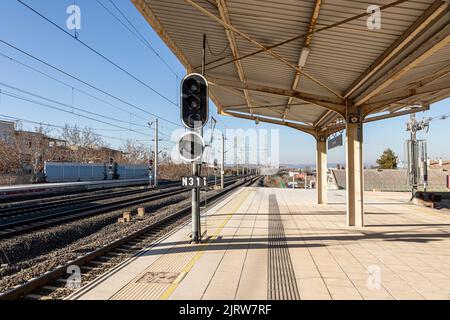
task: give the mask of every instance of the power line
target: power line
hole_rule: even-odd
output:
[[[108,12],[112,16],[124,27],[142,43],[154,53],[166,66],[169,70],[173,73],[177,80],[180,78],[176,71],[169,65],[149,42],[145,38],[117,5],[111,0],[108,0],[126,21],[134,30],[134,31],[127,25],[118,17],[105,5],[99,0],[95,1]]]
[[[60,111],[66,113],[79,116],[87,119],[115,127],[140,134],[144,135],[148,135],[142,132],[134,130],[130,128],[126,128],[112,123],[97,119],[84,115],[74,112],[69,111],[64,109],[40,102],[14,93],[2,90],[1,93],[3,95],[20,100],[26,101],[31,103],[52,109]]]
[[[66,104],[62,102],[51,99],[16,87],[0,82],[0,85],[29,95],[34,97],[63,106],[68,108],[73,109],[87,113],[96,116],[104,118],[122,123],[141,127],[146,128],[147,128],[147,126],[135,123],[129,122],[104,115],[105,114],[100,114],[86,110],[85,109]]]
[[[60,129],[65,129],[66,127],[64,126],[53,124],[41,122],[33,121],[32,120],[15,117],[10,116],[2,114],[0,114],[0,118],[1,117],[5,120],[13,121],[17,121],[27,123],[39,125],[47,127],[55,128]],[[126,141],[129,139],[126,139],[115,137],[105,135],[97,133],[94,134],[96,135],[105,138],[118,140],[122,141]],[[149,140],[140,140],[132,139],[130,140],[139,141],[151,141]],[[106,130],[104,129],[91,129],[95,131],[100,130]],[[124,129],[119,129],[122,130]]]
[[[105,100],[95,96],[85,91],[71,85],[50,75],[35,68],[17,60],[1,52],[0,51],[0,56],[1,56],[18,64],[33,71],[51,79],[73,90],[75,90],[79,92],[96,100],[106,104],[114,108],[123,112],[134,116],[143,120],[147,120],[146,119],[135,114],[125,109],[115,105]]]
[[[97,87],[96,86],[73,75],[45,61],[27,52],[4,40],[0,39],[0,42],[17,51],[55,70],[79,82],[112,98],[134,108],[142,112],[150,115],[160,119],[166,122],[174,125],[180,127],[181,125],[174,122],[165,118],[163,118],[140,107],[123,99],[116,96],[115,95]]]
[[[86,43],[75,37],[67,31],[51,20],[21,0],[15,0],[45,20],[71,38],[77,41],[85,47],[93,52],[132,78],[165,100],[174,106],[178,107],[178,105],[167,97],[134,75],[130,72],[95,49]]]
[[[34,97],[63,106],[67,108],[78,110],[92,115],[127,124],[142,127],[147,129],[147,126],[125,121],[118,119],[106,116],[106,115],[96,113],[80,108],[63,103],[62,102],[47,98],[25,90],[0,82],[0,85],[32,96]],[[25,98],[13,93],[11,93],[0,89],[0,94],[4,94],[11,97],[15,98],[22,97],[20,99]],[[137,133],[148,135],[148,134],[141,131],[138,131],[130,128],[120,127],[119,128],[124,131],[131,131]],[[83,116],[72,111],[56,108],[60,111],[81,116]],[[166,136],[170,138],[170,135],[160,130],[160,134]],[[50,108],[55,109],[56,107],[51,106],[46,104],[40,104]],[[30,100],[27,98],[29,102],[35,103],[35,100]],[[92,117],[88,119],[93,120]],[[93,121],[99,121],[98,119]]]
[[[106,104],[112,107],[122,111],[137,118],[141,119],[147,122],[149,120],[145,118],[137,115],[137,114],[127,111],[127,110],[117,106],[105,100],[95,96],[85,91],[71,85],[48,74],[35,68],[15,59],[11,57],[0,52],[0,56],[4,56],[3,57],[12,61],[22,66],[40,74],[53,80],[73,90],[75,90],[79,92],[96,100]],[[167,127],[160,125],[160,127],[168,129]]]
[[[450,118],[450,113],[445,113],[447,114],[444,114],[437,116],[429,118],[428,117],[429,121],[438,120],[445,120],[449,118]]]

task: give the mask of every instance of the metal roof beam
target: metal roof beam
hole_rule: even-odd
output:
[[[425,86],[417,88],[407,88],[397,92],[395,96],[393,95],[387,95],[383,96],[383,100],[374,101],[373,103],[363,105],[364,110],[366,115],[376,112],[382,108],[387,108],[391,104],[399,103],[403,100],[417,96],[423,94],[429,94],[445,90],[450,90],[449,82],[445,82],[436,84]]]
[[[165,29],[162,24],[157,17],[145,0],[131,0],[134,5],[150,25],[161,38],[173,53],[180,61],[187,70],[188,73],[192,72],[196,69],[192,66],[187,58],[184,54],[170,37],[168,33]],[[222,107],[218,99],[212,94],[210,94],[211,99],[220,111]]]
[[[318,33],[358,20],[367,16],[371,14],[370,12],[363,12],[363,13],[353,16],[332,24],[331,25],[327,25],[318,29],[313,32]],[[290,43],[308,36],[308,33],[299,35],[280,42],[269,46],[268,45],[267,49],[273,49]],[[397,6],[411,0],[398,0],[393,2],[392,2],[382,6],[380,8],[381,11]],[[260,53],[264,52],[263,48],[253,52],[245,55],[238,58],[240,60],[253,56]],[[234,60],[228,60],[207,69],[211,70],[234,62]],[[225,59],[224,57],[211,61],[206,64],[208,66],[215,63],[219,62]]]
[[[355,106],[360,106],[379,94],[392,83],[399,79],[409,71],[427,59],[432,55],[450,43],[450,25],[447,25],[442,28],[427,42],[423,45],[418,47],[414,52],[407,57],[395,67],[388,72],[383,76],[377,82],[371,86],[361,94],[359,96],[356,100]]]
[[[298,64],[298,70],[293,81],[292,86],[292,90],[296,90],[300,81],[304,65],[302,58],[304,47],[309,49],[312,42],[313,35],[317,22],[320,12],[322,0],[316,0],[313,12],[311,17],[310,22],[308,29],[308,35],[304,39],[303,47],[300,52]],[[287,117],[286,116],[294,99],[293,97],[289,97],[288,100],[287,105],[284,110],[283,117]]]
[[[289,90],[285,89],[247,83],[248,84],[238,83],[231,81],[215,79],[211,77],[208,77],[210,83],[217,84],[221,86],[225,86],[240,89],[246,89],[251,91],[255,91],[284,96],[289,97],[293,97],[312,104],[343,114],[345,113],[345,106],[344,102],[333,98],[304,93],[294,90]]]
[[[253,109],[264,108],[280,108],[285,106],[286,105],[285,103],[281,104],[272,104],[266,103],[268,104],[254,105],[253,104]],[[237,109],[234,111],[241,110],[248,108],[246,104],[237,104],[233,105],[227,105],[222,107],[225,109]],[[302,103],[297,103],[291,105],[293,106],[303,106],[307,103],[303,102],[300,102]]]
[[[236,60],[237,57],[239,57],[239,52],[236,39],[234,33],[229,30],[230,29],[225,28],[225,31],[232,54],[235,61],[235,65],[239,78],[244,84],[247,82],[242,64],[240,60]],[[217,8],[219,12],[221,19],[231,26],[231,22],[229,14],[228,8],[224,0],[216,0]],[[252,103],[250,95],[248,90],[244,89],[244,94],[247,104],[252,114],[253,112],[252,107]]]
[[[344,115],[340,114],[335,114],[330,118],[325,121],[326,122],[322,121],[322,123],[320,125],[320,130],[326,130],[328,129],[327,126],[335,121],[339,119],[339,117],[343,117],[344,119]]]
[[[402,116],[410,114],[429,110],[429,105],[425,105],[427,106],[413,108],[406,110],[393,113],[385,114],[378,116],[371,117],[363,119],[363,123],[368,123],[386,119]],[[328,131],[326,132],[332,131],[336,132],[345,129],[345,124],[341,124],[333,126],[327,128],[323,128],[320,130],[324,131]]]
[[[364,123],[367,123],[386,119],[401,116],[410,114],[429,110],[429,105],[421,107],[420,107],[409,109],[411,110],[406,110],[392,113],[366,118],[364,119]]]
[[[420,88],[425,86],[429,86],[430,84],[431,83],[436,81],[450,74],[450,67],[446,67],[446,68],[425,76],[421,78],[416,80],[412,83],[409,83],[403,86],[387,91],[383,92],[383,96],[391,95],[396,92],[407,90],[412,90]]]
[[[222,114],[231,116],[244,119],[263,122],[279,125],[287,126],[315,136],[316,135],[316,131],[314,127],[285,121],[281,120],[272,119],[264,117],[257,116],[241,113],[231,112],[227,111],[222,113]]]
[[[225,21],[193,1],[194,0],[183,0],[187,3],[215,21],[220,24],[225,28],[235,33],[262,50],[270,55],[275,59],[280,61],[289,67],[299,72],[299,68],[294,64],[290,62],[284,58],[280,55],[276,53],[271,49],[263,45],[256,40],[241,31],[235,27],[229,24]],[[316,79],[307,73],[303,72],[304,75],[314,82],[320,86],[324,88],[334,95],[340,98],[344,97],[338,91],[331,88],[327,85],[320,81]]]
[[[397,39],[368,69],[354,82],[344,94],[345,98],[350,97],[356,90],[362,86],[384,66],[390,61],[399,55],[408,45],[418,35],[425,29],[431,25],[446,12],[448,8],[448,4],[447,4],[441,0],[437,0],[431,5],[423,15],[404,32],[402,36]]]
[[[332,111],[330,110],[325,111],[319,118],[318,118],[314,124],[315,127],[320,127],[321,123],[329,116]]]

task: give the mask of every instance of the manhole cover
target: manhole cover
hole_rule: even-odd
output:
[[[161,272],[148,272],[142,276],[137,282],[140,283],[157,283],[170,284],[174,282],[177,278],[179,275],[179,273]]]

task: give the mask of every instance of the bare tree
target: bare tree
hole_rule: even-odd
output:
[[[77,125],[73,126],[66,125],[62,130],[61,139],[66,141],[69,147],[72,151],[73,161],[80,162],[90,162],[99,160],[99,154],[98,150],[102,148],[107,146],[102,137],[95,133],[90,127],[81,128]]]
[[[5,140],[0,140],[0,159],[1,157],[0,166],[0,173],[10,174],[13,173],[19,173],[21,167],[20,154],[18,149],[14,140],[7,141]]]
[[[147,164],[149,159],[152,155],[148,147],[141,143],[128,139],[120,149],[124,153],[125,159],[128,163],[133,164]]]

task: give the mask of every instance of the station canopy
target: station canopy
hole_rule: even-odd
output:
[[[139,11],[186,68],[188,72],[202,72],[203,33],[207,37],[205,74],[210,84],[210,95],[219,112],[241,118],[263,121],[290,126],[309,133],[331,133],[344,129],[348,107],[357,108],[366,122],[377,120],[429,109],[429,105],[450,96],[450,28],[449,1],[422,0],[418,1],[373,0],[369,1],[340,0],[149,0],[131,0]]]

